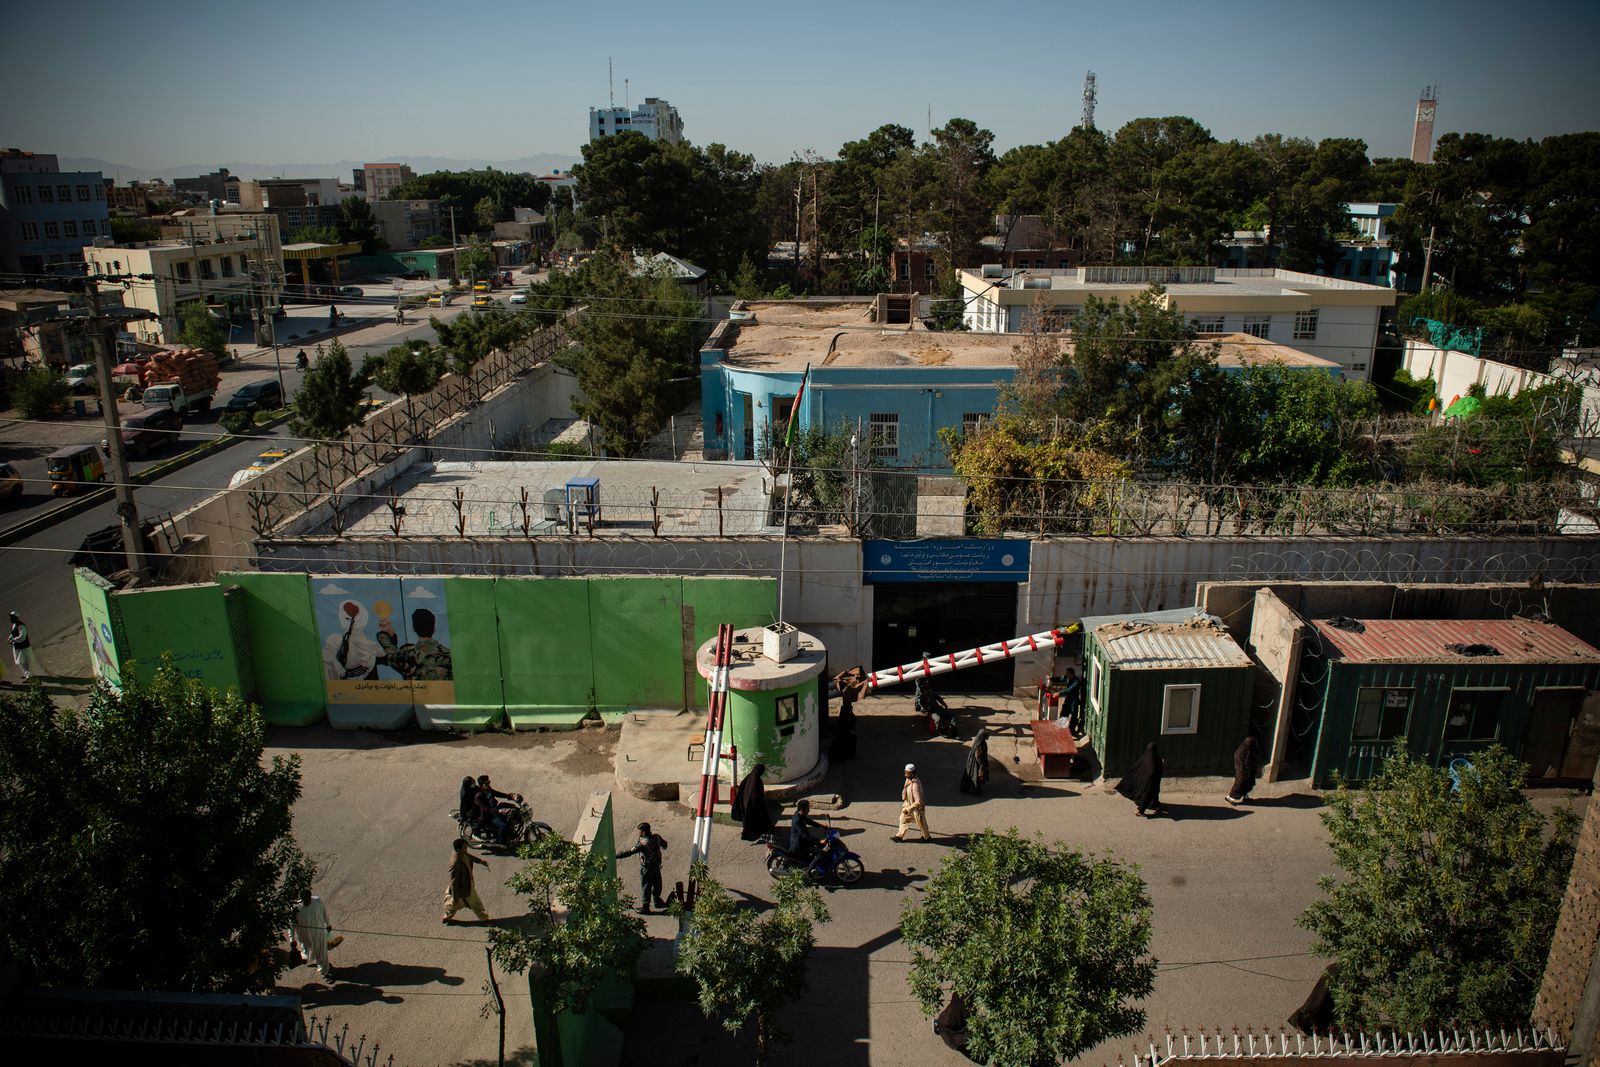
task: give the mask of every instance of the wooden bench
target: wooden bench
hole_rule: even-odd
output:
[[[1075,770],[1078,753],[1078,747],[1069,729],[1059,720],[1035,720],[1029,723],[1039,757],[1044,779],[1071,778]]]

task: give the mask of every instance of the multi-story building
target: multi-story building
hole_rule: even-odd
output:
[[[360,172],[361,182],[360,187],[369,203],[384,200],[397,187],[413,179],[416,175],[408,164],[381,163],[366,163]]]
[[[1347,204],[1349,230],[1355,238],[1339,240],[1340,257],[1323,265],[1315,273],[1320,276],[1342,278],[1399,289],[1406,288],[1404,276],[1393,270],[1395,254],[1389,243],[1389,225],[1398,204],[1366,202]],[[1267,234],[1261,231],[1235,231],[1232,241],[1222,246],[1223,258],[1220,265],[1227,268],[1243,268],[1261,264],[1266,256]]]
[[[0,152],[0,270],[10,273],[43,273],[62,268],[75,269],[82,261],[82,248],[98,237],[110,233],[103,175],[99,172],[60,172],[57,156],[6,149]]]
[[[440,213],[438,200],[426,199],[422,200],[377,200],[369,203],[383,239],[391,249],[415,249],[429,238],[448,235],[449,216]]]
[[[663,140],[673,144],[681,143],[683,126],[678,111],[663,99],[647,97],[641,105],[634,107],[590,108],[590,141],[631,130],[654,140]]]
[[[192,199],[228,202],[228,187],[230,179],[236,184],[240,179],[233,178],[228,169],[224,167],[207,174],[191,177],[174,179],[174,187],[179,195]]]
[[[1294,347],[1337,363],[1345,378],[1369,379],[1382,309],[1394,306],[1397,294],[1387,287],[1278,269],[1238,269],[1192,266],[1184,267],[1086,266],[1073,269],[1012,269],[993,265],[960,271],[967,329],[982,333],[1015,333],[1024,330],[1036,301],[1042,298],[1062,326],[1070,331],[1071,316],[1091,297],[1128,301],[1155,283],[1165,287],[1164,306],[1179,309],[1201,333],[1238,333]]]
[[[82,251],[91,276],[105,279],[99,285],[103,295],[119,298],[124,306],[154,313],[152,318],[132,322],[129,327],[140,341],[156,344],[174,343],[181,326],[182,306],[199,300],[233,322],[250,322],[255,312],[279,304],[283,283],[282,248],[272,214],[242,214],[204,215],[181,219],[172,227],[184,235],[155,241],[113,245],[108,238]],[[151,275],[149,279],[110,280],[128,275]]]

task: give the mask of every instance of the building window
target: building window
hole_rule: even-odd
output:
[[[776,698],[774,703],[775,723],[778,727],[793,726],[798,720],[798,694],[789,694]]]
[[[288,222],[292,225],[298,225],[300,222],[300,212],[296,209],[291,209],[286,212]]]
[[[225,278],[230,278],[235,276],[233,257],[229,256],[221,256],[220,261],[221,276]]]
[[[931,256],[925,260],[925,277],[933,279],[936,275],[936,264],[933,258]]]
[[[1271,317],[1259,315],[1255,316],[1245,316],[1242,325],[1242,332],[1248,335],[1264,339],[1269,337]]]
[[[21,235],[23,240],[39,240],[39,228],[37,223],[33,222],[23,222],[21,225]]]
[[[898,459],[898,415],[894,413],[873,413],[869,415],[868,425],[872,451],[872,455],[877,458],[888,459]]]
[[[1444,732],[1444,741],[1490,741],[1498,738],[1502,703],[1508,689],[1452,689]]]
[[[97,235],[97,230],[95,220],[83,220],[82,225],[82,231],[83,235],[92,237]]]
[[[794,408],[795,398],[791,396],[786,397],[776,396],[771,398],[770,436],[772,449],[776,451],[783,447],[791,414]]]
[[[199,262],[199,276],[204,280],[212,280],[216,277],[211,259],[206,259]]]
[[[1058,269],[1065,270],[1070,268],[1069,260],[1065,259],[1060,259],[1058,262]]]
[[[898,277],[903,280],[909,279],[909,259],[901,259],[898,266]]]
[[[56,191],[58,201],[64,203],[70,202],[71,198],[71,186],[67,184],[57,184]]]
[[[39,201],[42,203],[54,203],[54,197],[52,187],[48,185],[39,185]]]
[[[1352,741],[1390,741],[1407,735],[1414,690],[1406,688],[1363,688],[1358,691]]]
[[[185,262],[179,262],[175,264],[176,274],[178,281],[188,283],[191,279],[190,263]]]
[[[962,417],[962,429],[963,435],[969,437],[977,433],[980,429],[989,419],[988,413],[964,413]]]
[[[45,239],[58,239],[60,236],[58,223],[51,221],[44,222],[44,235]]]
[[[1367,371],[1368,364],[1364,362],[1360,362],[1358,363],[1352,363],[1349,369],[1353,372],[1361,372],[1363,373]]]
[[[89,184],[77,184],[76,191],[77,200],[81,202],[86,202],[91,199],[90,188]]]
[[[1092,656],[1089,661],[1088,682],[1088,701],[1090,705],[1097,713],[1100,709],[1101,703],[1102,663],[1100,657]]]
[[[103,186],[97,185],[93,187],[94,191],[94,198],[98,200],[104,198],[104,190]]]
[[[1295,313],[1293,337],[1296,340],[1313,340],[1317,338],[1319,313],[1317,309],[1306,311],[1299,311]]]
[[[1196,331],[1202,333],[1219,333],[1224,332],[1224,317],[1220,315],[1213,316],[1197,316],[1192,321],[1193,326]]]
[[[77,224],[75,220],[66,220],[62,222],[63,234],[66,237],[74,237],[78,236]]]
[[[33,201],[33,191],[32,186],[20,184],[12,189],[17,204],[31,204]]]
[[[1198,714],[1201,686],[1197,684],[1165,685],[1161,734],[1196,734],[1198,727]]]

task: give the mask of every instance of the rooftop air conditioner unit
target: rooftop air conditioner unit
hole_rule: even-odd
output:
[[[996,264],[983,264],[981,267],[981,277],[988,279],[1002,278],[1004,269],[1002,264],[994,263]]]

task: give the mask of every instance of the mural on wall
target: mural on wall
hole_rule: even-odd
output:
[[[341,577],[314,580],[313,599],[329,702],[339,704],[454,703],[453,664],[444,580]]]
[[[115,688],[120,688],[121,681],[117,650],[111,624],[110,604],[108,598],[109,584],[92,572],[79,567],[75,572],[75,583],[80,609],[80,614],[90,655],[90,662],[95,678]]]

